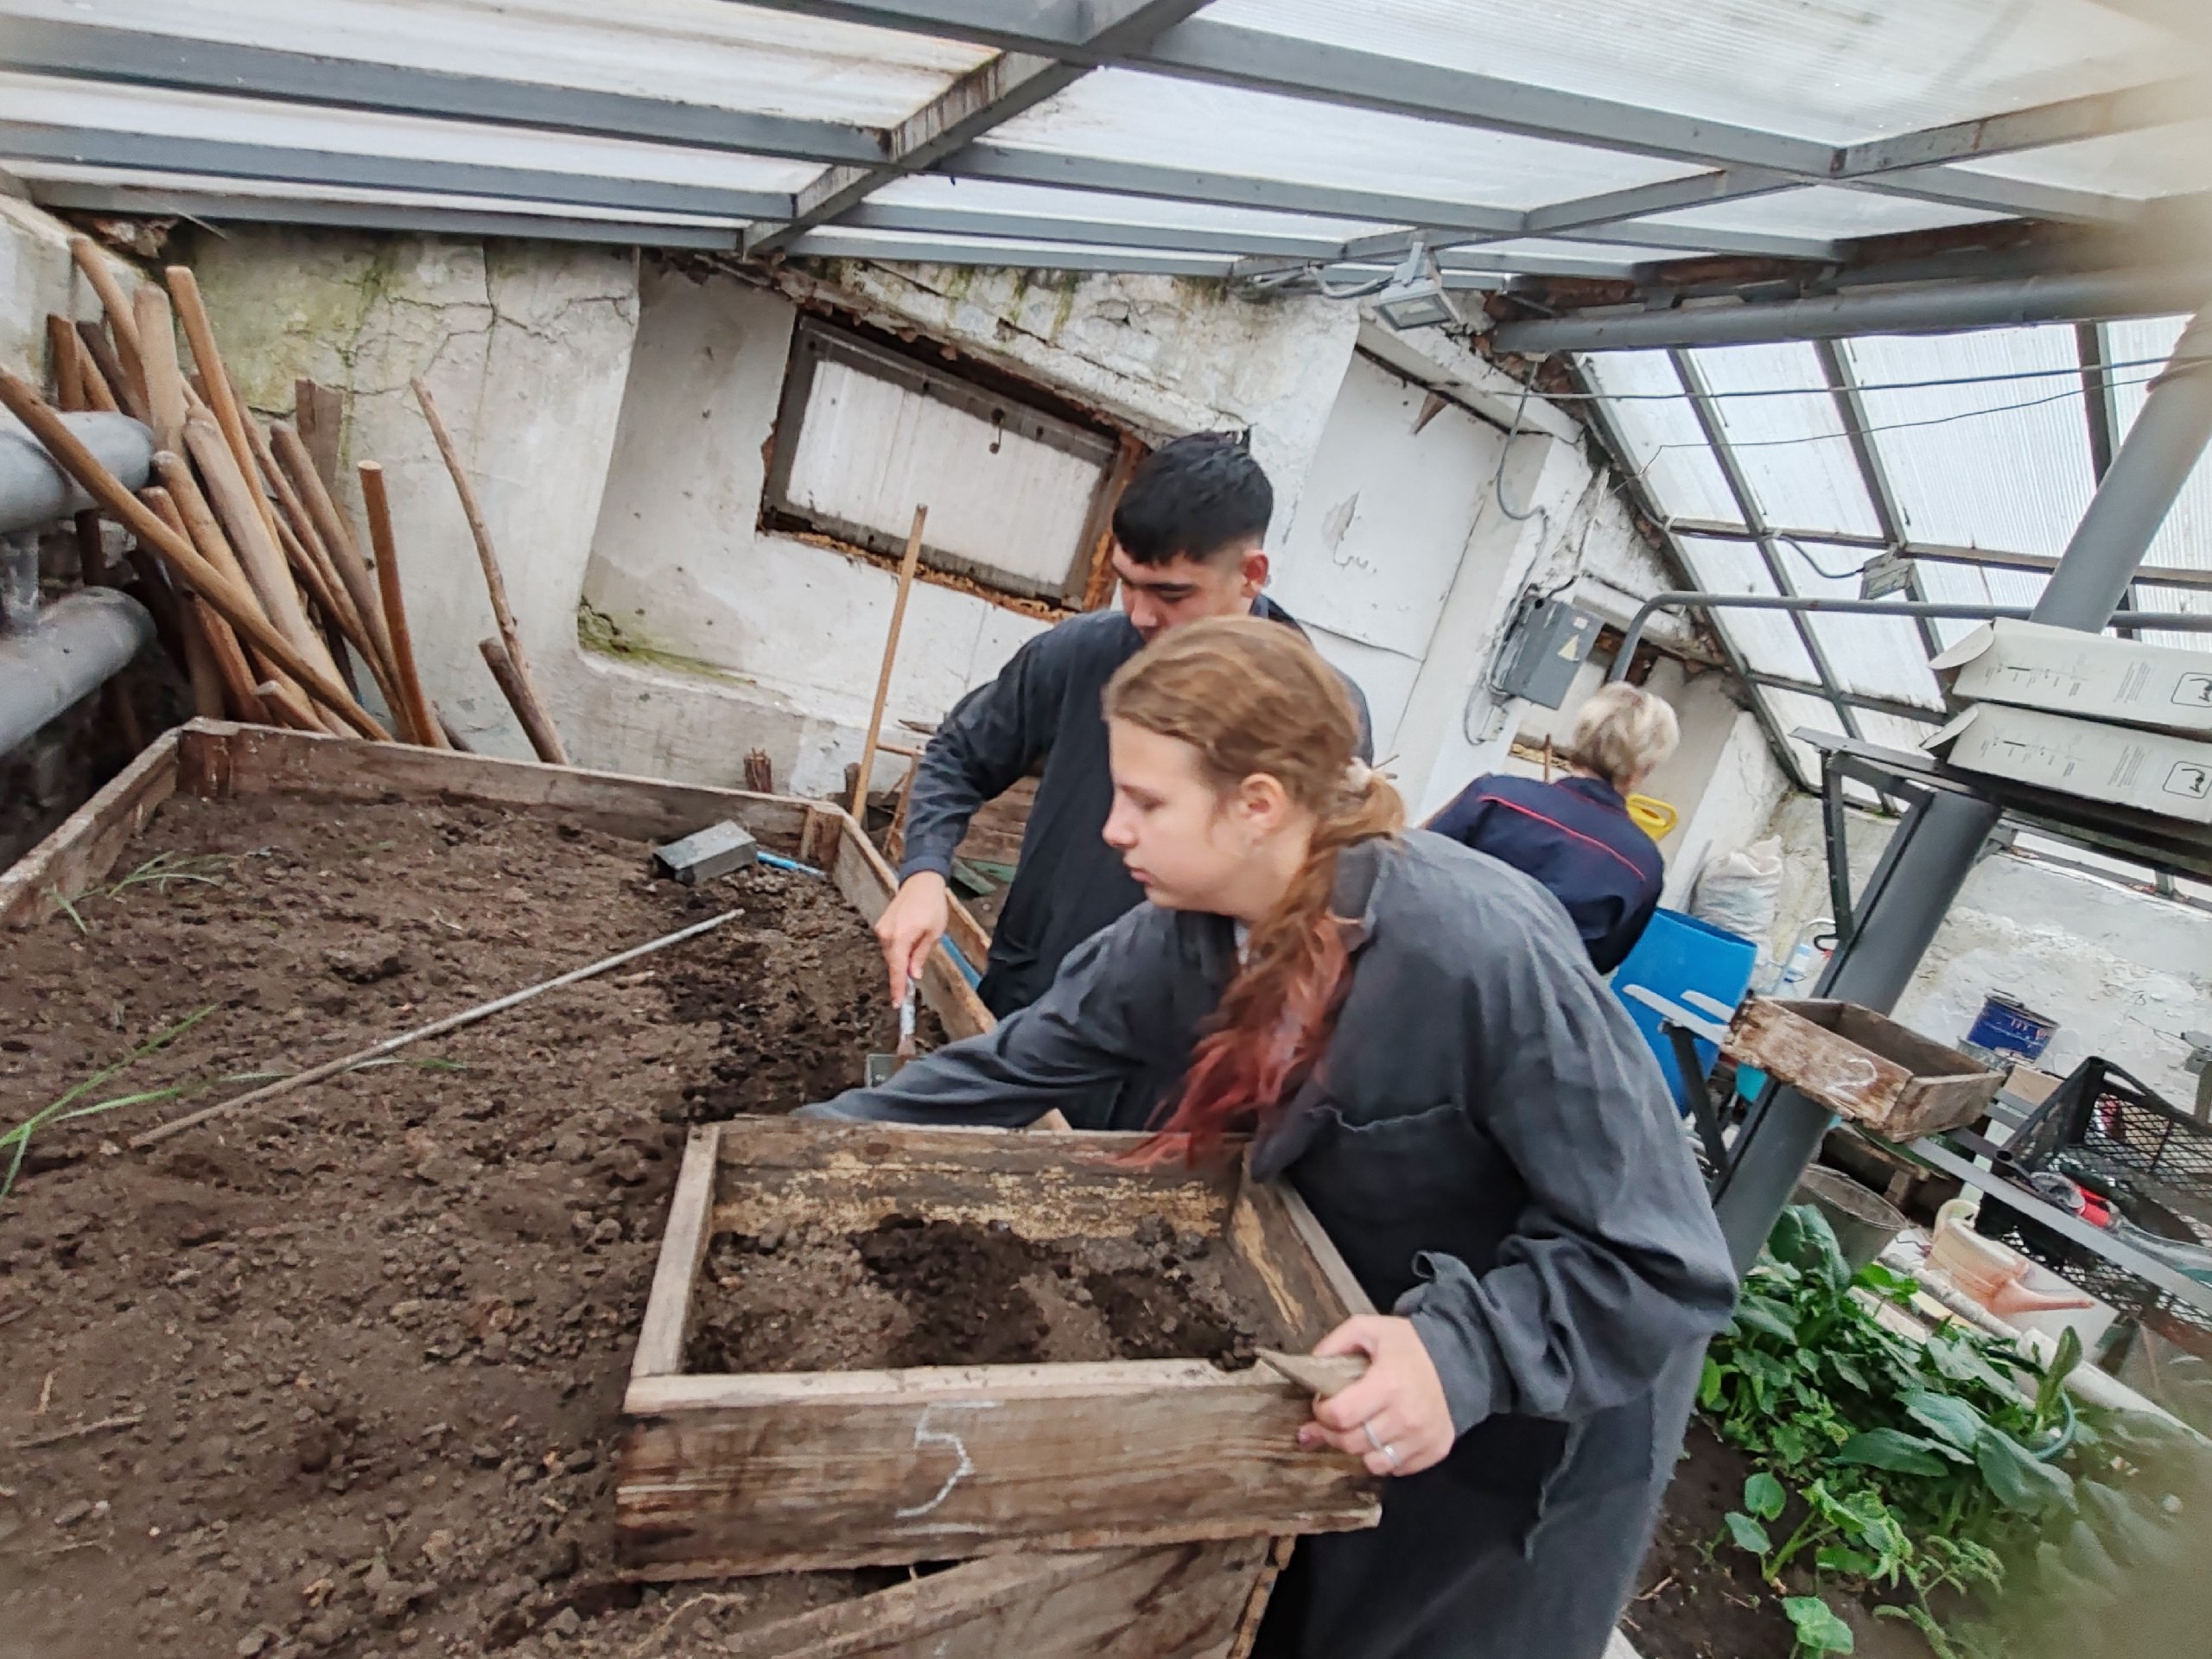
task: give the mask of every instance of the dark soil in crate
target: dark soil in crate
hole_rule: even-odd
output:
[[[1745,1454],[1720,1440],[1701,1421],[1692,1421],[1686,1452],[1667,1494],[1655,1538],[1637,1581],[1637,1593],[1626,1610],[1622,1628],[1643,1659],[1792,1659],[1796,1639],[1779,1593],[1758,1579],[1756,1560],[1726,1540],[1723,1516],[1740,1507],[1744,1484],[1754,1466]],[[1930,1651],[1916,1631],[1893,1620],[1875,1618],[1867,1605],[1839,1595],[1830,1603],[1854,1631],[1858,1659],[1930,1659]]]
[[[34,928],[5,934],[0,982],[0,1127],[14,1124],[202,1008],[205,1016],[76,1102],[177,1091],[41,1131],[0,1225],[0,1659],[226,1659],[484,1653],[656,1656],[903,1575],[819,1574],[664,1592],[613,1581],[611,1461],[620,1398],[687,1122],[741,1110],[781,1111],[859,1080],[862,1055],[896,1039],[869,931],[827,883],[760,869],[693,892],[644,878],[645,848],[577,828],[461,804],[212,804],[180,797],[164,808],[99,891]],[[192,1130],[144,1156],[118,1150],[130,1134],[249,1086],[241,1074],[296,1070],[735,906],[747,916],[718,932],[248,1114]]]
[[[1284,1338],[1257,1276],[1224,1244],[1147,1219],[1128,1237],[1030,1240],[1001,1223],[985,1224],[894,1216],[859,1234],[812,1230],[716,1239],[700,1281],[686,1370],[711,1373],[862,1370],[891,1367],[1200,1358],[1232,1369],[1250,1365],[1255,1344],[1281,1345]]]

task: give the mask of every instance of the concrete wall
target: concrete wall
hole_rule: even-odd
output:
[[[234,226],[218,235],[185,231],[165,253],[196,267],[232,370],[257,410],[289,414],[295,376],[308,376],[346,394],[344,505],[359,517],[353,464],[373,457],[387,467],[409,613],[430,692],[471,742],[497,753],[529,752],[475,651],[493,627],[464,520],[407,386],[418,373],[430,384],[479,487],[542,689],[581,763],[679,778],[734,780],[747,748],[765,748],[786,787],[830,790],[856,753],[896,582],[880,564],[758,527],[766,457],[798,310],[818,307],[927,340],[1046,385],[1155,442],[1192,429],[1243,428],[1277,486],[1276,589],[1376,705],[1381,742],[1415,809],[1426,810],[1503,757],[1517,715],[1486,690],[1502,628],[1524,588],[1663,581],[1569,419],[1440,334],[1394,335],[1352,306],[1312,298],[1256,303],[1175,278],[830,264],[761,288],[720,275],[702,281],[626,252],[577,246]],[[911,601],[890,715],[933,721],[1041,626],[1035,619],[955,588],[924,582]],[[36,319],[69,282],[52,223],[26,207],[49,242],[31,268],[0,264],[0,349],[35,346]]]
[[[2001,853],[1986,860],[1973,873],[1897,1012],[1899,1019],[1940,1042],[1963,1038],[1989,993],[2003,991],[2060,1023],[2044,1067],[2062,1075],[2093,1052],[2117,1062],[2183,1107],[2193,1101],[2196,1080],[2183,1070],[2185,1030],[2212,1031],[2212,920],[2202,912],[2108,881]],[[1802,921],[1829,912],[1818,801],[1797,795],[1782,804],[1773,824],[1786,843],[1785,878],[1776,938],[1785,946]],[[1849,829],[1854,891],[1860,891],[1894,829],[1893,822],[1853,810]]]
[[[232,226],[188,247],[226,357],[249,403],[267,413],[291,410],[294,377],[306,375],[346,394],[341,505],[359,523],[356,462],[373,459],[385,466],[410,625],[428,692],[474,747],[521,758],[531,753],[482,664],[476,642],[495,633],[485,583],[456,495],[409,388],[416,375],[428,384],[471,474],[499,552],[512,609],[556,719],[582,764],[621,766],[644,760],[602,741],[575,640],[575,607],[606,480],[639,312],[634,255],[573,245],[502,243]]]
[[[766,747],[779,773],[808,791],[835,786],[858,749],[896,590],[893,572],[834,549],[758,528],[766,454],[798,310],[791,297],[734,281],[649,270],[643,283],[643,318],[583,598],[644,652],[625,667],[594,666],[601,677],[690,675],[690,699],[740,709],[747,741]],[[1306,301],[1266,308],[1228,301],[1211,288],[1139,276],[1025,280],[1017,273],[841,264],[798,291],[886,327],[930,333],[993,365],[1023,373],[1157,440],[1194,429],[1249,427],[1254,450],[1277,483],[1276,542],[1297,514],[1300,487],[1350,354],[1357,314]],[[959,588],[923,582],[910,600],[887,714],[934,721],[969,688],[988,679],[1043,622]],[[664,715],[639,721],[617,696],[595,707],[623,749],[668,751],[676,734]],[[689,770],[735,763],[683,743],[673,758]],[[895,778],[899,762],[883,762],[878,782]]]

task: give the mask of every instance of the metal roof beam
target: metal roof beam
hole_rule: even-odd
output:
[[[1652,523],[1663,524],[1665,514],[1650,489],[1646,475],[1633,464],[1632,453],[1615,423],[1610,406],[1602,398],[1583,404],[1601,447],[1612,463],[1615,475]],[[1732,635],[1716,626],[1711,630],[1731,672],[1747,688],[1746,702],[1785,773],[1804,785],[1811,781],[1799,773],[1796,755],[1766,701],[1750,690],[1751,669]],[[1693,570],[1675,534],[1664,531],[1675,568],[1688,588],[1696,587]],[[1586,370],[1575,365],[1571,371],[1583,391],[1592,391],[1594,384]],[[1624,650],[1617,660],[1620,675],[1626,672],[1625,658],[1633,653]]]
[[[970,236],[1007,240],[1087,245],[1211,254],[1228,258],[1255,256],[1295,260],[1336,260],[1341,245],[1333,238],[1283,232],[1218,230],[1149,225],[1106,219],[1070,219],[1055,216],[976,209],[866,201],[845,213],[836,222],[841,228],[880,230],[932,236]]]
[[[1870,168],[1840,176],[1842,150],[1813,140],[1589,96],[1199,17],[1177,24],[1136,49],[1115,52],[1089,48],[1068,37],[1090,8],[1084,0],[889,0],[866,4],[809,0],[755,0],[756,3],[987,43],[1004,49],[1071,57],[1355,107],[1691,163],[1702,168],[1769,169],[1797,175],[1806,182],[1845,184],[2013,215],[2118,221],[2132,217],[2136,204],[1939,167],[1917,166],[1909,174],[1875,179]],[[2143,109],[2122,103],[2107,111],[2113,119],[2141,117]]]
[[[614,213],[662,212],[739,219],[789,216],[791,197],[775,193],[450,161],[433,161],[107,130],[67,129],[0,120],[0,157],[304,184],[494,197],[608,209]]]
[[[1901,550],[1905,541],[1905,517],[1876,441],[1862,396],[1843,349],[1832,340],[1821,340],[1813,344],[1863,486],[1889,550]],[[1941,654],[1942,645],[1932,618],[1915,619],[1924,653],[1930,660]],[[1927,600],[1917,567],[1907,567],[1909,594],[1915,601]]]
[[[1140,250],[1123,246],[1008,249],[962,238],[865,233],[835,224],[814,228],[792,239],[784,250],[791,256],[988,266],[1019,265],[1026,269],[1160,273],[1199,277],[1226,276],[1230,260],[1197,253]]]
[[[1699,305],[1603,315],[1577,314],[1499,325],[1491,340],[1499,351],[1539,356],[1561,351],[1596,352],[1768,343],[1882,333],[1942,333],[2048,323],[2173,315],[2201,302],[2204,285],[2202,271],[2178,269],[2137,269],[2038,276],[2007,282],[1935,285],[1784,301]]]
[[[1519,212],[1363,189],[1322,186],[982,143],[972,144],[942,164],[938,170],[959,176],[1206,204],[1400,224],[1432,222],[1449,228],[1508,237],[1519,235]]]
[[[1980,548],[1961,547],[1907,541],[1896,550],[1912,561],[2050,574],[2058,565],[2056,556]],[[1885,538],[1831,531],[1775,528],[1767,532],[1780,540],[1808,542],[1843,548],[1878,551],[1890,545]],[[2145,565],[2138,573],[2137,581],[2147,586],[2212,591],[2212,569]],[[1670,534],[1722,541],[1755,541],[1758,538],[1745,526],[1692,519],[1655,517],[1654,521]]]
[[[1700,425],[1700,430],[1760,553],[1778,595],[1792,598],[1801,597],[1770,531],[1766,527],[1756,493],[1727,436],[1710,391],[1694,357],[1686,350],[1669,351],[1669,358]],[[1836,698],[1842,685],[1806,614],[1792,612],[1790,619],[1826,696],[1843,725],[1846,735],[1856,738],[1863,734],[1849,706]]]
[[[2075,99],[1845,146],[1839,153],[1834,172],[1839,179],[1850,179],[1924,165],[1972,161],[2117,133],[2149,129],[2196,118],[2212,101],[2212,88],[2202,77],[2190,76]]]
[[[671,100],[144,33],[130,28],[55,22],[11,16],[6,19],[3,54],[9,68],[60,76],[526,127],[769,156],[842,163],[881,161],[887,151],[882,133],[834,123],[727,110]]]
[[[786,248],[812,227],[830,222],[901,174],[940,163],[995,126],[1044,101],[1089,71],[1090,63],[1014,51],[1002,53],[978,67],[887,133],[886,156],[879,162],[833,167],[799,191],[789,222],[747,230],[744,251],[753,256]],[[1116,54],[1139,48],[1153,35],[1183,21],[1205,0],[1082,0],[1077,20],[1084,31],[1077,41],[1085,50]]]
[[[131,216],[168,215],[217,222],[261,222],[472,236],[493,236],[575,241],[603,245],[729,251],[738,246],[739,226],[685,225],[533,213],[519,206],[515,213],[392,201],[351,201],[226,194],[219,188],[206,190],[61,181],[28,181],[33,199],[43,207]]]

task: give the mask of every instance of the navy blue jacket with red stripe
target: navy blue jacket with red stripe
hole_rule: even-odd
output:
[[[1603,780],[1573,775],[1549,784],[1503,773],[1478,777],[1431,822],[1430,829],[1495,857],[1535,878],[1565,905],[1599,972],[1609,972],[1625,958],[1641,936],[1657,905],[1664,880],[1664,864],[1657,844],[1630,818],[1622,797]]]

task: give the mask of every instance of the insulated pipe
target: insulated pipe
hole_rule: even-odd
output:
[[[96,505],[48,455],[44,448],[10,417],[0,413],[0,536],[38,525],[92,508]],[[133,492],[144,486],[151,469],[155,439],[147,427],[124,415],[110,412],[77,412],[59,416],[103,465]]]
[[[41,610],[34,626],[0,634],[0,754],[13,750],[49,721],[99,688],[134,657],[154,636],[151,618],[137,600],[114,588],[96,588],[69,594]]]
[[[2029,620],[2036,615],[2029,607],[1933,601],[1897,601],[1814,596],[1738,595],[1672,589],[1648,598],[1632,617],[1607,675],[1609,683],[1624,678],[1651,618],[1658,610],[1686,607],[1710,609],[1726,608],[1974,620]],[[2192,613],[2128,613],[2129,627],[2185,632],[2212,632],[2212,614]],[[1821,687],[1806,685],[1808,694],[1824,695]]]
[[[1873,334],[1932,333],[2171,315],[2194,310],[2204,299],[2204,272],[2177,269],[2034,276],[2010,282],[1938,284],[1789,301],[1699,305],[1604,315],[1575,315],[1501,324],[1489,337],[1496,351],[1524,355],[1784,342]]]
[[[2124,601],[2133,577],[2181,489],[2212,437],[2212,367],[2202,360],[2212,349],[2212,306],[2195,318],[2176,343],[2169,365],[2150,388],[2162,415],[2158,423],[2147,425],[2139,418],[2111,463],[2033,611],[2034,620],[2054,626],[2100,630]]]

